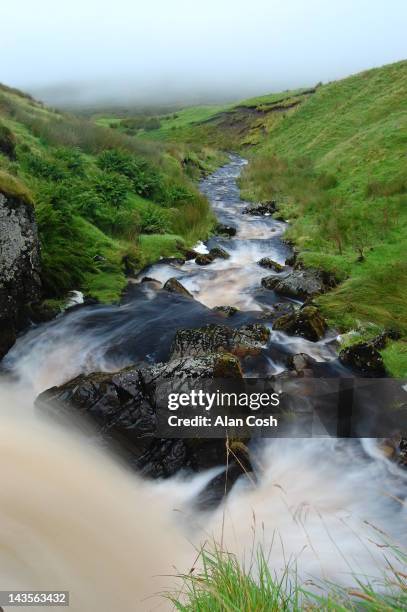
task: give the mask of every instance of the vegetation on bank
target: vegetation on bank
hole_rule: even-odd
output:
[[[403,337],[382,352],[386,366],[393,375],[407,375],[406,343],[407,333],[407,171],[406,155],[407,135],[407,61],[398,63],[369,71],[319,87],[265,136],[261,145],[251,155],[251,162],[241,181],[244,197],[256,200],[276,199],[283,217],[291,222],[286,236],[297,246],[304,264],[332,271],[340,282],[337,288],[317,300],[332,325],[343,331],[356,330],[362,338],[382,328],[396,329]]]
[[[62,298],[71,288],[79,289],[102,300],[116,300],[126,283],[125,270],[138,268],[164,255],[178,255],[180,245],[190,245],[209,234],[213,221],[208,203],[198,192],[194,180],[218,163],[219,156],[208,148],[170,147],[140,141],[110,128],[97,126],[88,120],[56,112],[15,90],[0,86],[0,188],[6,193],[23,196],[34,203],[41,243],[43,282],[47,297]]]
[[[168,596],[177,611],[184,612],[300,612],[304,610],[317,610],[341,612],[370,612],[407,610],[407,574],[392,568],[392,564],[396,560],[405,567],[407,560],[406,556],[398,551],[393,551],[395,559],[389,563],[389,571],[380,581],[354,575],[355,588],[347,588],[335,583],[309,581],[305,583],[300,582],[295,571],[288,568],[280,577],[273,576],[263,552],[260,548],[252,561],[252,569],[246,570],[242,567],[235,556],[215,546],[213,550],[203,550],[198,561],[202,569],[181,577],[183,581],[181,591]]]

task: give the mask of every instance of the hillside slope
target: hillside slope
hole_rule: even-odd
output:
[[[0,85],[0,191],[7,196],[11,185],[20,185],[21,191],[28,191],[33,202],[40,235],[43,285],[46,297],[61,299],[70,289],[79,289],[102,300],[116,299],[125,285],[125,272],[132,267],[140,267],[160,256],[179,253],[178,245],[189,244],[207,235],[212,223],[210,208],[189,177],[200,171],[200,155],[180,146],[169,149],[159,144],[138,141],[107,127],[96,126],[90,121],[54,111],[16,90]]]
[[[405,338],[407,334],[407,161],[406,156],[407,134],[407,61],[358,74],[320,87],[268,133],[251,157],[251,163],[241,183],[245,194],[253,199],[277,199],[283,216],[292,222],[286,236],[296,244],[303,263],[331,270],[341,282],[336,289],[318,300],[332,323],[342,330],[356,330],[363,336],[376,333],[378,327],[396,328]],[[384,354],[389,370],[398,375],[407,374],[407,345],[402,341],[387,348]]]

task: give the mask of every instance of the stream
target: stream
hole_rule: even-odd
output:
[[[4,367],[36,394],[51,386],[60,384],[83,372],[115,370],[137,362],[156,363],[167,359],[172,340],[177,329],[197,327],[210,323],[237,326],[259,320],[261,313],[274,302],[290,301],[261,286],[261,278],[273,273],[258,265],[258,260],[267,256],[283,265],[291,250],[282,240],[286,224],[269,216],[258,217],[241,213],[249,203],[241,200],[237,180],[247,161],[233,154],[230,162],[201,182],[200,189],[208,198],[219,221],[237,228],[236,236],[228,238],[218,236],[196,246],[203,253],[219,245],[231,255],[229,259],[217,259],[207,266],[198,265],[192,260],[181,264],[175,259],[165,259],[146,269],[130,284],[121,305],[96,305],[75,307],[53,321],[33,328],[23,335],[4,359]],[[304,352],[320,362],[320,376],[344,369],[336,361],[335,333],[329,333],[320,342],[311,342],[299,337],[273,331],[270,324],[271,334],[270,341],[263,353],[263,363],[256,363],[257,372],[246,372],[251,375],[270,375],[284,370],[287,355]],[[157,288],[155,284],[140,282],[144,276],[164,282],[172,277],[177,278],[193,295],[196,300],[186,300]],[[240,310],[232,317],[226,318],[211,309],[217,306],[235,306]]]
[[[336,376],[343,371],[336,354],[336,334],[330,331],[319,343],[273,331],[271,324],[261,319],[263,311],[282,298],[261,287],[261,278],[271,273],[256,264],[265,255],[283,264],[291,251],[282,238],[286,224],[269,216],[258,217],[241,213],[247,205],[240,197],[237,180],[247,161],[233,154],[229,163],[202,181],[201,190],[208,198],[219,221],[237,228],[235,237],[215,237],[196,246],[202,253],[218,245],[230,253],[230,259],[217,259],[208,266],[165,259],[149,267],[132,280],[120,305],[83,305],[72,307],[53,321],[33,327],[21,336],[1,364],[7,375],[0,385],[2,424],[0,438],[0,589],[70,589],[72,609],[81,612],[171,609],[169,603],[151,595],[174,586],[168,577],[191,568],[196,561],[196,547],[213,538],[251,564],[257,545],[262,545],[272,572],[280,576],[287,566],[297,566],[301,580],[336,580],[346,585],[355,584],[355,576],[381,577],[389,565],[390,546],[406,546],[406,473],[377,450],[374,440],[339,440],[328,438],[270,440],[255,452],[256,482],[240,479],[222,505],[210,512],[199,512],[193,502],[216,472],[185,474],[157,482],[143,480],[87,437],[56,424],[32,408],[37,393],[86,372],[111,371],[136,363],[153,364],[167,359],[176,329],[215,323],[234,327],[259,320],[271,329],[270,340],[257,361],[246,364],[245,373],[252,376],[273,375],[286,369],[287,356],[303,352],[315,358],[317,376]],[[163,282],[175,276],[193,295],[194,301],[160,289],[155,282],[141,282],[144,276]],[[232,318],[212,309],[217,306],[236,306],[239,310]]]

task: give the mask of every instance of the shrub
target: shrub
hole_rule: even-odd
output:
[[[61,161],[65,167],[67,171],[68,171],[78,177],[78,176],[83,177],[84,175],[85,166],[84,159],[79,149],[77,148],[67,149],[69,148],[60,147],[55,150],[54,155],[56,159]]]
[[[160,187],[161,178],[158,172],[144,159],[138,158],[120,150],[113,149],[102,152],[98,157],[97,163],[100,169],[106,172],[114,172],[123,175],[129,179],[135,193],[144,197],[153,197]]]
[[[161,184],[159,191],[156,195],[158,202],[162,203],[168,206],[173,206],[180,203],[185,203],[191,200],[196,197],[195,194],[184,185],[175,183]]]
[[[131,188],[131,184],[127,178],[117,173],[109,172],[110,173],[101,174],[94,178],[93,183],[93,187],[96,193],[103,201],[117,208],[123,206],[126,201],[128,192]]]
[[[45,157],[30,152],[22,153],[19,160],[24,170],[38,178],[55,181],[60,181],[67,177],[67,173],[63,165],[63,164]]]
[[[143,210],[141,214],[140,223],[140,232],[147,234],[155,234],[166,233],[168,229],[168,223],[166,218],[163,213],[158,207],[151,206]]]

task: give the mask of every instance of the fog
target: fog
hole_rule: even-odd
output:
[[[149,101],[154,99],[164,104],[179,101],[218,101],[328,81],[368,68],[403,59],[407,56],[407,38],[404,33],[407,17],[407,0],[251,0],[102,0],[73,0],[57,3],[53,0],[16,0],[1,4],[0,82],[27,90],[51,103]]]

